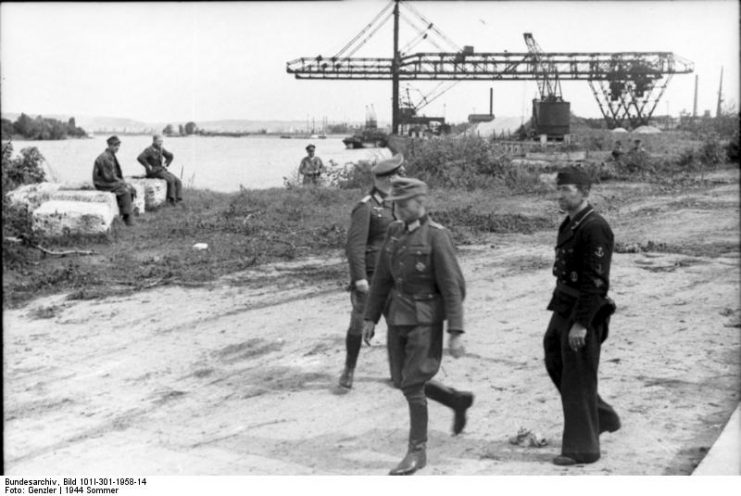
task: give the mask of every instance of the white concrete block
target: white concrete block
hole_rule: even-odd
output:
[[[117,202],[113,193],[96,190],[91,182],[70,182],[63,183],[59,189],[60,195],[52,195],[49,200],[72,201],[88,201],[99,202],[98,194],[110,195],[113,199],[112,203],[115,213],[120,214]],[[137,197],[133,199],[132,206],[133,214],[138,215],[144,214],[145,209],[145,194],[144,185],[140,184],[132,184],[136,191]],[[82,193],[82,195],[77,195],[77,193]]]
[[[167,190],[167,184],[165,180],[161,179],[153,179],[149,178],[145,179],[140,179],[128,177],[123,180],[135,186],[142,185],[144,189],[145,208],[148,210],[155,208],[165,203]]]
[[[109,203],[97,203],[82,201],[46,201],[32,213],[34,231],[44,236],[53,237],[68,234],[76,234],[85,235],[106,233],[110,230],[112,222],[116,215],[116,210],[111,209]]]
[[[59,190],[85,190],[83,191],[91,190],[95,190],[94,184],[90,181],[69,181],[65,182],[61,182]]]
[[[23,185],[8,193],[8,197],[12,205],[25,206],[29,211],[33,211],[43,203],[49,200],[51,194],[59,190],[60,183],[43,182],[33,184]]]
[[[114,213],[118,214],[118,207],[115,194],[106,191],[66,190],[60,190],[51,194],[49,198],[50,201],[75,201],[95,203],[102,203],[108,205]]]
[[[140,183],[136,183],[130,182],[136,191],[136,196],[132,202],[132,210],[135,215],[139,215],[143,214],[146,210],[146,196],[145,185]]]

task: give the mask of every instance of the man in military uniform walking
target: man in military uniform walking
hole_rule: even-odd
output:
[[[164,179],[167,184],[167,188],[166,197],[169,204],[174,205],[178,202],[182,202],[182,184],[180,179],[176,176],[168,171],[167,169],[174,159],[174,155],[163,147],[163,138],[159,135],[153,135],[153,144],[145,149],[137,158],[138,162],[144,166],[146,171],[146,177]]]
[[[310,185],[318,185],[320,180],[321,175],[325,169],[324,165],[321,159],[314,155],[315,151],[315,146],[311,144],[306,147],[307,156],[302,159],[299,168],[299,173],[304,176],[302,184],[305,186]]]
[[[427,397],[439,402],[454,410],[453,434],[459,434],[465,426],[467,409],[473,404],[473,393],[460,392],[431,380],[440,368],[443,345],[443,321],[448,321],[449,349],[452,356],[458,358],[465,353],[461,337],[463,333],[463,300],[465,296],[465,282],[458,264],[450,234],[444,227],[431,220],[425,210],[427,187],[424,182],[410,178],[397,178],[392,183],[391,200],[395,201],[399,220],[390,225],[378,259],[364,315],[363,338],[368,345],[374,334],[374,328],[388,302],[387,320],[388,326],[388,349],[392,370],[399,374],[401,389],[409,404],[410,426],[408,452],[401,462],[390,471],[390,475],[408,475],[426,466],[426,449],[428,416]]]
[[[614,432],[620,428],[620,420],[613,408],[598,395],[598,369],[601,346],[608,334],[609,317],[615,310],[614,303],[608,298],[610,266],[613,251],[614,237],[608,224],[587,201],[590,188],[589,177],[582,171],[573,167],[557,173],[559,205],[568,215],[559,228],[553,272],[557,279],[556,289],[547,308],[553,312],[544,339],[545,364],[548,374],[560,393],[564,415],[564,425],[561,454],[552,460],[555,465],[570,465],[594,462],[600,458],[599,435],[604,432]]]
[[[389,159],[381,161],[372,168],[374,187],[352,210],[346,249],[350,272],[350,286],[352,309],[350,324],[346,336],[346,354],[345,367],[339,380],[339,387],[350,389],[353,383],[353,376],[362,342],[363,314],[371,280],[375,269],[375,265],[389,225],[396,219],[392,202],[386,200],[391,188],[391,180],[399,176],[403,162],[403,156],[399,154]],[[391,377],[394,384],[399,388],[400,378]]]
[[[116,156],[121,144],[120,139],[116,136],[112,136],[107,139],[107,149],[95,159],[92,177],[94,186],[97,190],[107,191],[115,194],[120,213],[125,224],[130,226],[134,224],[131,217],[132,211],[132,201],[136,196],[136,191],[134,187],[124,181],[121,168]]]

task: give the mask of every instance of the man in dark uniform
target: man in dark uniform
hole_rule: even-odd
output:
[[[398,178],[393,181],[390,199],[396,202],[397,214],[401,220],[393,222],[390,226],[378,259],[364,315],[363,337],[368,345],[374,334],[374,328],[387,304],[388,349],[392,370],[399,371],[401,389],[409,404],[410,422],[409,447],[406,456],[389,474],[394,475],[408,475],[426,466],[426,450],[428,415],[426,398],[430,398],[452,408],[454,412],[453,434],[459,434],[465,426],[467,410],[473,402],[473,393],[460,392],[431,380],[440,368],[443,345],[443,321],[448,320],[449,349],[452,356],[458,358],[465,353],[461,338],[463,331],[463,300],[465,296],[465,282],[456,258],[455,251],[449,232],[429,218],[425,209],[427,187],[424,182],[410,178]]]
[[[132,207],[132,201],[136,196],[136,191],[133,186],[124,181],[120,165],[115,154],[119,150],[121,142],[117,136],[112,136],[107,139],[107,149],[96,158],[92,175],[93,183],[96,189],[111,192],[115,194],[121,215],[126,225],[133,225],[133,220],[131,219]]]
[[[348,389],[352,387],[354,373],[362,341],[363,315],[369,289],[369,283],[372,279],[378,254],[383,243],[389,224],[395,220],[393,202],[385,200],[391,189],[391,180],[399,176],[403,162],[403,156],[399,154],[389,159],[381,161],[372,168],[374,187],[352,210],[346,249],[350,272],[350,285],[352,309],[350,324],[346,336],[346,356],[345,367],[339,380],[340,387]],[[392,381],[399,388],[400,379],[392,376]]]
[[[614,241],[613,233],[604,218],[595,212],[587,200],[590,188],[589,177],[582,171],[573,167],[557,174],[559,205],[568,215],[559,228],[553,272],[557,279],[557,285],[548,307],[553,313],[544,338],[545,364],[548,374],[560,393],[564,415],[564,426],[561,455],[552,460],[557,465],[569,465],[595,462],[600,456],[599,435],[603,432],[614,432],[620,428],[620,419],[611,406],[602,400],[598,394],[598,369],[601,345],[607,337],[609,318],[616,308],[608,296],[610,267]]]
[[[318,185],[320,180],[320,175],[324,172],[325,168],[321,159],[314,155],[315,151],[315,146],[311,144],[306,147],[306,150],[308,155],[302,159],[299,168],[299,173],[304,176],[302,184],[305,186],[310,185]]]
[[[146,177],[164,179],[167,184],[167,200],[170,205],[174,205],[178,202],[182,202],[182,185],[181,180],[167,170],[167,169],[174,159],[174,155],[163,147],[163,138],[159,135],[154,135],[152,145],[144,150],[137,158],[138,162],[144,166],[146,171]]]

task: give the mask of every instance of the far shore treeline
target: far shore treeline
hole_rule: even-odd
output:
[[[28,140],[62,140],[69,137],[76,138],[87,137],[86,131],[76,125],[75,118],[71,117],[66,123],[56,119],[39,116],[33,118],[23,113],[14,122],[4,118],[1,120],[2,126],[2,140],[9,140],[14,138]]]

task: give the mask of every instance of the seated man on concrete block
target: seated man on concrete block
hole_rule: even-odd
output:
[[[153,135],[153,144],[142,152],[137,159],[145,168],[147,178],[157,178],[164,179],[167,183],[167,202],[172,205],[182,201],[182,185],[181,180],[167,170],[167,169],[174,159],[174,155],[163,148],[163,138],[159,135]]]
[[[121,214],[126,225],[132,225],[133,221],[131,217],[132,209],[132,201],[136,196],[136,191],[134,187],[124,181],[120,165],[115,155],[119,149],[121,142],[117,136],[111,136],[107,141],[108,146],[106,150],[98,156],[94,163],[93,178],[93,183],[96,189],[111,192],[115,194]]]

